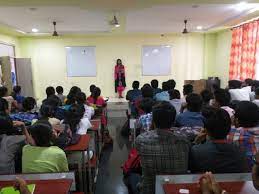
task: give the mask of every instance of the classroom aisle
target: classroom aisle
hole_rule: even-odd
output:
[[[95,194],[127,194],[128,192],[122,180],[123,177],[121,168],[120,168],[123,163],[127,158],[128,154],[128,150],[130,149],[130,144],[127,138],[122,137],[120,133],[121,128],[126,121],[126,117],[123,117],[123,110],[121,113],[121,117],[110,117],[108,120],[108,125],[110,133],[114,141],[113,145],[103,150],[102,155],[99,166],[99,173],[98,175]]]

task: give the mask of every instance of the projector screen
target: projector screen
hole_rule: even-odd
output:
[[[95,47],[93,46],[74,46],[72,47],[66,47],[67,68],[67,76],[70,77],[95,77],[96,75],[96,64],[95,51]]]
[[[145,76],[161,76],[170,75],[171,73],[171,67],[172,57],[171,50],[171,46],[165,45],[163,46],[143,46],[142,49],[142,75]]]

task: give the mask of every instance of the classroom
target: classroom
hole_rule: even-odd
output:
[[[246,194],[259,193],[259,1],[255,0],[120,0],[72,0],[0,0],[0,194],[163,194]]]

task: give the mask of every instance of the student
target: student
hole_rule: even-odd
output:
[[[151,86],[153,89],[153,95],[155,96],[157,94],[162,92],[162,89],[158,87],[159,85],[159,84],[158,80],[154,79],[151,81]]]
[[[55,91],[54,87],[50,86],[46,88],[46,92],[47,98],[51,97],[51,96],[55,95]]]
[[[137,129],[138,127],[141,131],[139,132],[149,131],[151,129],[152,123],[152,108],[154,104],[154,100],[151,98],[143,98],[140,104],[140,109],[144,111],[144,114],[140,116],[140,117],[137,122]]]
[[[37,123],[29,128],[29,133],[33,140],[33,144],[24,146],[22,156],[22,173],[43,173],[60,172],[64,172],[68,171],[68,164],[67,160],[66,155],[63,150],[55,146],[51,146],[52,129],[50,124]]]
[[[55,109],[53,105],[49,100],[49,99],[43,103],[40,109],[40,116],[39,120],[45,120],[49,122],[52,126],[59,125],[61,121],[54,116],[55,114]],[[38,120],[33,120],[32,123],[33,124]]]
[[[210,101],[213,99],[213,95],[209,90],[205,89],[202,91],[201,91],[200,95],[201,95],[203,103],[202,107],[204,107],[204,108],[209,106],[210,105]]]
[[[259,108],[259,86],[255,91],[255,100],[254,98],[253,103],[257,105]]]
[[[13,109],[17,109],[19,108],[17,104],[17,103],[12,96],[8,96],[8,90],[7,88],[3,86],[4,87],[0,87],[0,97],[5,99],[8,103],[8,108],[10,113]]]
[[[182,103],[186,103],[186,98],[189,94],[193,93],[193,86],[191,84],[187,84],[183,86],[183,95],[184,95],[182,99],[181,98],[182,102]]]
[[[177,115],[181,113],[180,112],[182,104],[181,98],[179,90],[170,90],[169,93],[170,97],[170,101],[169,102],[173,105],[176,110]]]
[[[228,83],[228,89],[240,89],[242,85],[242,82],[238,80],[229,80]]]
[[[154,128],[156,129],[139,135],[136,140],[136,148],[139,154],[141,159],[143,179],[142,184],[143,185],[142,192],[144,194],[155,194],[155,179],[156,175],[163,174],[183,174],[187,173],[188,169],[188,160],[189,150],[190,144],[184,137],[176,135],[170,129],[173,125],[176,116],[176,112],[173,106],[168,102],[161,102],[154,106],[152,112]]]
[[[67,106],[63,107],[67,110],[68,109],[70,105],[74,104],[76,101],[76,97],[77,93],[81,92],[81,89],[79,87],[75,86],[71,87],[71,88],[68,95],[67,96],[67,100],[66,98],[65,105]]]
[[[10,115],[10,116],[12,119],[13,120],[21,121],[25,123],[27,125],[31,125],[31,123],[34,119],[38,119],[39,118],[37,113],[32,111],[36,105],[36,100],[32,97],[26,97],[23,102],[22,104],[23,106],[23,110],[24,112],[15,113]]]
[[[167,81],[169,89],[170,90],[174,90],[176,85],[176,84],[175,80],[171,79]]]
[[[155,100],[158,101],[169,101],[170,99],[169,93],[168,92],[170,87],[169,86],[168,82],[163,82],[162,85],[162,90],[163,90],[161,93],[157,93],[155,96]]]
[[[66,97],[67,96],[63,95],[63,87],[61,86],[57,86],[56,89],[57,95],[62,103],[62,106],[64,104]]]
[[[14,99],[15,101],[16,99],[17,103],[21,105],[23,101],[25,98],[25,97],[21,95],[21,86],[14,86],[13,89],[12,95],[11,95]]]
[[[196,145],[191,148],[190,161],[190,166],[192,173],[197,173],[203,172],[210,171],[214,173],[242,173],[248,171],[246,157],[244,152],[241,152],[239,147],[233,144],[227,142],[226,138],[231,128],[231,120],[226,110],[221,109],[211,108],[209,114],[206,115],[205,122],[205,132],[207,135],[207,141],[203,144]]]
[[[91,95],[89,96],[93,96],[94,89],[97,87],[93,84],[91,86],[90,84],[89,91],[90,89],[90,93]]]
[[[235,124],[236,128],[232,128],[228,136],[228,140],[237,144],[241,147],[241,149],[245,150],[246,155],[248,160],[248,164],[251,169],[253,162],[253,158],[255,155],[259,150],[259,129],[258,125],[259,121],[259,110],[257,106],[253,103],[248,101],[242,101],[237,105],[237,109],[235,111]]]
[[[132,87],[133,89],[128,91],[126,95],[126,99],[130,102],[134,102],[141,94],[141,90],[139,90],[139,85],[140,85],[139,81],[135,81],[132,83]]]
[[[88,118],[90,121],[93,116],[94,116],[95,112],[93,107],[87,105],[86,103],[87,101],[86,102],[86,97],[85,93],[81,92],[79,92],[78,94],[77,92],[76,99],[77,104],[83,105],[85,109],[85,112],[83,117]]]
[[[106,105],[106,103],[104,99],[101,95],[101,89],[97,87],[95,87],[93,94],[93,95],[88,97],[87,100],[88,103],[94,106],[101,107],[105,107]]]
[[[178,115],[176,119],[176,126],[179,127],[203,127],[204,125],[204,118],[201,113],[202,100],[200,96],[200,95],[192,93],[186,97],[187,107],[187,111],[184,112]]]

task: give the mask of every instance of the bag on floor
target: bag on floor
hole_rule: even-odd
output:
[[[137,148],[132,148],[129,153],[128,159],[125,162],[122,167],[124,176],[126,176],[130,173],[136,173],[141,174],[142,170],[141,166],[141,162],[140,157],[136,149]]]

